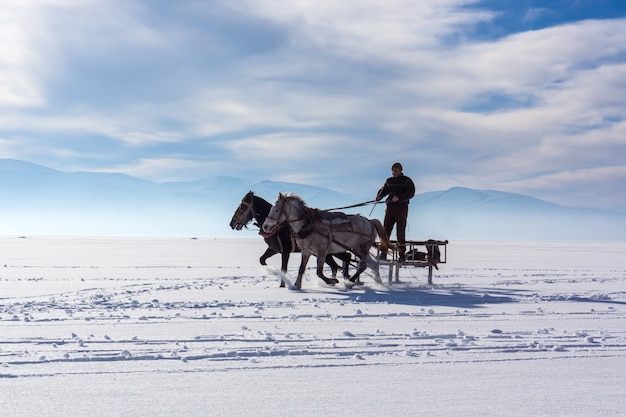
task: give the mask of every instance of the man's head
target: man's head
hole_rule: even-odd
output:
[[[401,175],[403,170],[401,163],[397,162],[391,166],[391,168],[393,177],[397,177]]]

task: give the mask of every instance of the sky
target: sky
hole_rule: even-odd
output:
[[[499,0],[481,1],[459,0],[208,0],[28,0],[20,1],[0,0],[0,158],[20,159],[65,171],[120,172],[154,181],[182,181],[231,176],[253,181],[267,180],[296,182],[374,198],[394,162],[400,161],[420,192],[442,190],[457,186],[521,193],[561,204],[624,211],[626,207],[626,5],[622,0]]]

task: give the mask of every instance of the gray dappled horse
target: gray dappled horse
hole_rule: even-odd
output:
[[[333,285],[339,281],[325,277],[323,271],[324,260],[327,255],[350,251],[358,257],[357,269],[354,275],[349,279],[351,283],[356,283],[361,273],[369,266],[373,269],[377,281],[379,281],[378,262],[370,255],[369,251],[379,236],[383,248],[389,247],[390,243],[384,228],[378,219],[369,219],[360,215],[348,215],[338,212],[329,212],[307,207],[300,197],[292,195],[285,195],[281,193],[262,226],[261,232],[265,236],[271,236],[279,230],[280,225],[286,222],[290,225],[297,243],[302,251],[302,259],[299,269],[295,287],[300,288],[303,274],[311,254],[317,257],[317,276],[329,285]]]
[[[253,220],[256,226],[260,228],[268,215],[272,207],[271,203],[249,191],[242,199],[240,204],[235,211],[232,217],[230,224],[231,229],[240,230]],[[279,252],[281,255],[281,272],[287,273],[288,262],[291,252],[301,252],[292,235],[292,231],[288,224],[285,223],[280,226],[275,234],[265,237],[265,241],[268,246],[267,250],[263,253],[259,260],[262,265],[267,265],[266,260]],[[351,254],[347,252],[335,255],[343,262],[343,274],[345,278],[349,276],[348,269],[351,258]],[[326,256],[326,263],[330,266],[334,279],[340,268],[331,255]],[[285,287],[285,283],[281,280],[281,287]]]

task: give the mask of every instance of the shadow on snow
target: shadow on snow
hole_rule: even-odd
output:
[[[533,290],[518,290],[507,288],[469,288],[434,286],[407,287],[393,286],[380,289],[365,286],[346,291],[333,291],[336,295],[341,295],[356,303],[383,303],[424,307],[435,306],[442,306],[466,309],[479,308],[490,305],[499,304],[525,302],[532,302],[537,295]],[[624,301],[613,300],[606,296],[594,296],[588,297],[559,295],[561,296],[548,296],[540,297],[543,301],[596,303],[604,304],[626,305]],[[309,293],[316,292],[316,290],[307,289],[302,291]],[[329,291],[319,291],[327,294]]]

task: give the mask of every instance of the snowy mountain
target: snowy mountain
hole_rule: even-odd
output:
[[[458,239],[473,239],[562,240],[626,240],[626,214],[585,208],[563,206],[551,203],[528,196],[491,190],[481,191],[456,187],[449,190],[425,193],[415,197],[411,202],[410,224],[427,235],[442,233]]]
[[[0,198],[3,202],[0,208],[1,222],[0,234],[96,235],[141,236],[244,236],[229,229],[229,222],[242,197],[251,190],[272,203],[280,192],[290,192],[299,194],[314,206],[323,206],[326,201],[356,202],[355,197],[320,188],[297,184],[263,181],[255,183],[232,177],[220,177],[197,181],[156,183],[121,174],[86,172],[64,172],[22,161],[0,159]]]
[[[256,231],[231,231],[228,225],[233,212],[247,191],[251,190],[272,203],[280,191],[298,194],[312,207],[329,209],[371,200],[372,196],[354,196],[318,187],[292,183],[267,181],[253,182],[231,177],[220,177],[191,182],[157,183],[122,174],[86,172],[64,172],[25,162],[0,159],[1,235],[43,234],[55,235],[182,236],[255,237]],[[496,191],[481,191],[457,187],[448,190],[423,193],[415,196],[411,203],[407,236],[411,239],[437,239],[622,240],[626,239],[626,214],[557,205],[527,196]],[[382,219],[384,215],[384,203],[342,210]]]

